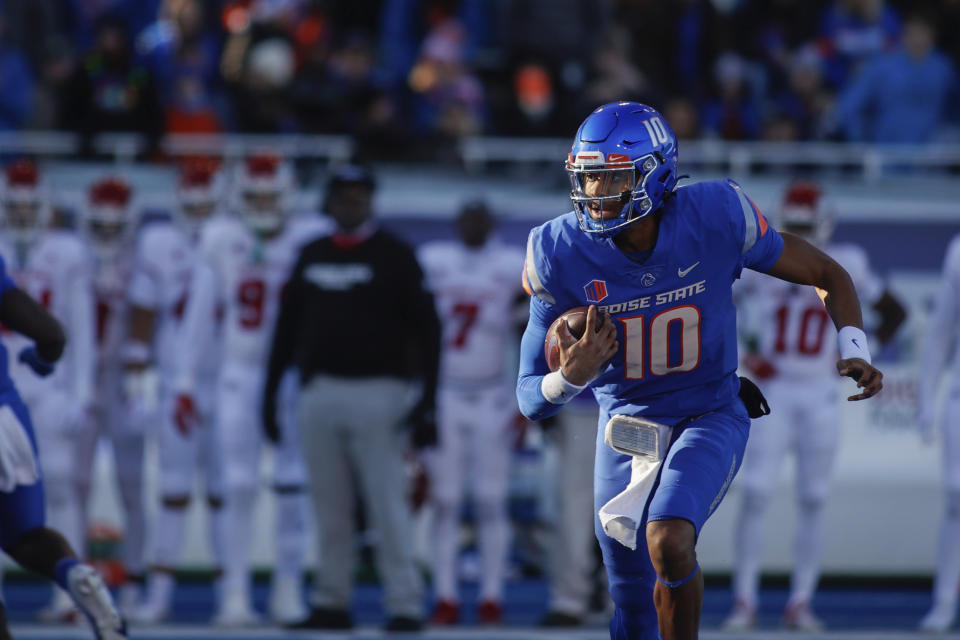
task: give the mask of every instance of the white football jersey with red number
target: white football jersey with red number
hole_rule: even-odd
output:
[[[807,381],[827,379],[838,357],[834,325],[814,287],[794,284],[750,270],[745,270],[734,291],[740,305],[746,305],[748,332],[758,338],[758,353],[774,366],[779,377]],[[866,252],[860,247],[849,244],[839,244],[826,247],[825,252],[836,260],[850,274],[862,305],[868,308],[879,299],[884,289],[883,283],[871,270]]]
[[[95,258],[94,285],[96,300],[96,338],[101,376],[105,370],[118,371],[122,368],[121,352],[128,333],[128,313],[127,292],[133,269],[133,249],[125,246],[114,255],[104,258]]]
[[[185,319],[180,334],[185,360],[179,367],[180,374],[177,389],[182,390],[191,388],[201,362],[190,355],[201,353],[207,324],[215,322],[218,308],[223,308],[221,331],[222,367],[228,367],[234,364],[246,367],[264,368],[268,356],[282,289],[304,245],[329,231],[329,221],[316,215],[290,217],[279,235],[267,240],[260,240],[239,218],[223,216],[208,221],[201,232],[198,263],[194,271]]]
[[[67,336],[66,348],[52,375],[41,379],[27,366],[18,362],[16,358],[22,348],[33,343],[28,338],[5,330],[2,337],[11,354],[10,373],[19,391],[28,402],[41,401],[46,390],[54,387],[63,391],[80,406],[87,406],[92,402],[93,392],[92,382],[96,365],[94,293],[92,284],[93,258],[80,236],[69,230],[56,229],[41,232],[23,255],[19,254],[11,243],[0,239],[0,250],[6,259],[9,271],[17,285],[25,291],[59,320]]]
[[[440,375],[445,383],[499,383],[506,375],[507,345],[516,324],[515,308],[523,262],[522,250],[491,241],[478,249],[472,249],[458,242],[435,242],[424,245],[419,252],[419,260],[435,298],[435,303],[443,328],[443,346]]]
[[[172,222],[162,221],[146,225],[140,232],[135,253],[133,270],[128,289],[128,298],[133,305],[154,311],[155,328],[153,349],[157,366],[162,379],[169,379],[176,363],[176,354],[179,347],[177,329],[185,310],[196,257],[196,250],[187,234]]]

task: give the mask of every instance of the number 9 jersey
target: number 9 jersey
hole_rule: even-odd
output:
[[[690,416],[704,413],[731,403],[738,393],[736,312],[732,298],[732,286],[744,267],[760,271],[770,270],[781,254],[783,241],[736,182],[726,180],[697,183],[679,188],[663,205],[655,249],[642,256],[630,256],[608,239],[581,232],[574,212],[563,215],[533,229],[529,235],[523,276],[525,287],[532,296],[530,319],[522,341],[518,398],[524,414],[534,420],[553,414],[561,407],[547,402],[539,387],[548,370],[543,351],[543,341],[550,324],[564,310],[583,305],[596,305],[599,311],[609,313],[617,329],[619,350],[607,367],[590,385],[603,413]]]

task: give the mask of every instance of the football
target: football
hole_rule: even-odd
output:
[[[586,327],[587,309],[586,305],[570,309],[559,316],[552,324],[548,330],[544,344],[546,360],[551,371],[556,371],[560,366],[560,355],[559,342],[556,334],[561,322],[565,322],[572,336],[577,339],[581,338]],[[603,324],[604,314],[597,312],[595,331],[599,331]]]

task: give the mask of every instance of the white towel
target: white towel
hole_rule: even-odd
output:
[[[0,411],[0,491],[10,493],[19,485],[28,486],[36,483],[39,478],[39,472],[31,443],[24,427],[9,406],[1,406]]]
[[[598,513],[603,529],[606,534],[631,550],[636,550],[638,529],[642,520],[644,509],[670,443],[673,427],[644,419],[625,416],[612,416],[605,428],[605,443],[621,453],[634,454],[634,450],[624,449],[622,440],[614,436],[616,423],[624,424],[633,421],[649,428],[655,428],[658,433],[656,442],[645,442],[644,445],[649,446],[648,455],[633,455],[631,470],[631,480],[627,487],[601,507]]]

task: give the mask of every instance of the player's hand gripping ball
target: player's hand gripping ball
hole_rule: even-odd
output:
[[[578,340],[583,336],[586,327],[588,306],[579,306],[571,309],[562,314],[552,323],[546,335],[544,347],[547,363],[551,371],[556,371],[561,367],[560,357],[560,346],[557,333],[562,323],[566,323],[567,328],[573,337]],[[599,331],[603,325],[606,314],[597,312],[594,331]]]

